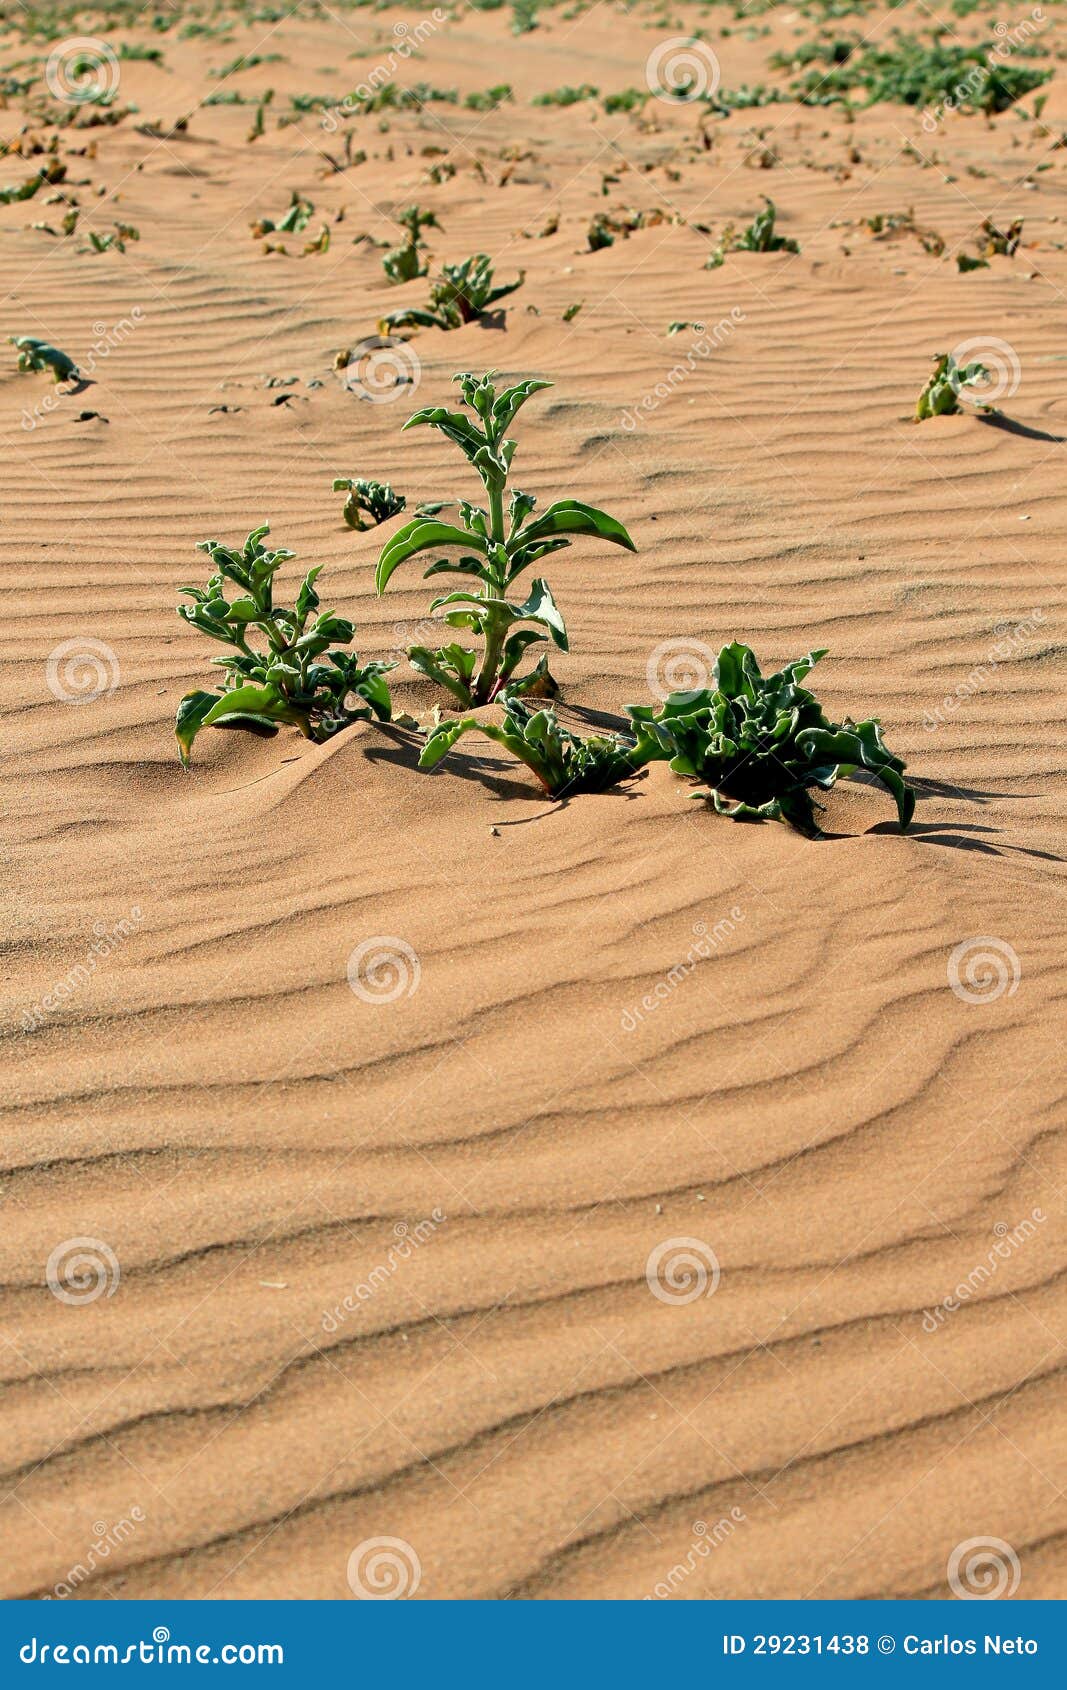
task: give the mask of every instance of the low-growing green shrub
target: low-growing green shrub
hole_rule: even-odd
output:
[[[345,521],[350,528],[364,530],[374,525],[378,525],[403,511],[406,506],[406,497],[395,494],[392,486],[371,479],[355,478],[335,478],[332,484],[333,491],[344,491],[349,493],[342,512]],[[365,514],[370,516],[371,522],[364,521]]]
[[[905,764],[886,749],[877,720],[836,724],[828,719],[815,696],[800,684],[825,652],[819,649],[764,678],[751,649],[735,641],[721,650],[715,668],[715,688],[671,694],[659,709],[647,706],[627,707],[639,735],[654,735],[675,772],[700,779],[709,788],[694,795],[711,799],[717,812],[739,818],[781,818],[811,836],[819,832],[810,788],[831,789],[838,777],[862,768],[876,777],[894,795],[901,829],[906,829],[914,811],[915,795],[902,778]]]
[[[257,219],[251,226],[253,238],[262,238],[271,233],[281,234],[302,232],[307,226],[315,210],[314,202],[302,197],[297,191],[293,190],[289,207],[276,221],[268,217]]]
[[[518,604],[506,596],[519,576],[536,561],[570,546],[570,536],[589,535],[635,551],[634,543],[619,521],[575,499],[560,500],[534,518],[535,497],[513,489],[506,516],[504,499],[516,444],[506,434],[518,411],[533,394],[553,384],[532,378],[497,393],[490,373],[481,377],[469,373],[458,376],[463,403],[475,416],[434,406],[416,412],[403,427],[432,425],[458,446],[479,474],[488,496],[488,510],[461,502],[462,527],[419,515],[393,535],[379,555],[376,578],[377,593],[384,593],[397,566],[422,552],[458,548],[464,553],[456,562],[440,557],[424,572],[426,577],[443,574],[471,577],[481,583],[480,590],[458,589],[432,601],[431,611],[444,610],[447,625],[468,630],[483,641],[480,653],[453,644],[436,651],[417,645],[407,653],[414,667],[468,706],[489,703],[507,686],[531,687],[546,678],[545,658],[521,683],[513,680],[528,647],[550,638],[561,651],[569,649],[564,621],[544,578],[532,579],[526,601]]]
[[[963,387],[972,386],[989,379],[989,370],[979,362],[973,362],[961,367],[957,365],[952,354],[935,355],[934,368],[919,396],[916,404],[915,421],[922,421],[936,416],[960,414],[959,395]]]
[[[23,183],[0,188],[0,206],[24,201],[34,197],[42,187],[62,182],[66,175],[66,166],[52,159],[35,174]]]
[[[192,603],[178,606],[178,615],[199,631],[231,648],[232,654],[212,661],[226,672],[222,691],[194,690],[178,706],[175,728],[182,763],[187,766],[195,736],[206,726],[246,729],[262,736],[273,736],[283,722],[293,725],[308,739],[320,743],[358,719],[391,719],[391,696],[384,677],[397,664],[374,662],[361,665],[357,653],[339,648],[349,645],[354,633],[352,622],[320,609],[314,583],[322,566],[311,569],[304,578],[292,610],[273,603],[274,573],[295,554],[286,549],[269,550],[262,544],[270,525],[263,524],[248,536],[240,552],[211,539],[198,544],[216,567],[205,588],[181,587]]]
[[[578,87],[564,86],[558,89],[533,96],[531,103],[535,106],[548,107],[568,107],[581,102],[597,99],[599,95],[599,89],[590,84],[583,84]]]
[[[9,341],[18,349],[18,371],[38,373],[51,370],[55,384],[68,379],[80,380],[80,373],[74,361],[65,353],[41,339],[29,336],[11,336]]]
[[[429,733],[418,763],[421,769],[431,769],[440,763],[464,734],[477,730],[501,745],[531,769],[549,796],[560,799],[582,792],[602,792],[629,777],[649,761],[661,759],[667,754],[652,736],[643,733],[633,742],[618,736],[578,737],[560,724],[551,705],[539,708],[508,692],[502,696],[503,725],[471,716],[439,722]]]
[[[465,97],[463,103],[466,109],[484,112],[498,109],[503,103],[513,101],[513,91],[510,84],[503,83],[491,87],[485,90],[468,93]]]
[[[706,269],[715,269],[723,264],[726,254],[731,251],[771,252],[780,251],[799,253],[799,244],[793,239],[777,235],[775,229],[777,211],[774,202],[767,198],[763,210],[756,215],[751,225],[738,235],[730,224],[724,231],[722,239],[707,261]]]
[[[423,251],[421,241],[422,231],[427,228],[439,229],[440,225],[434,213],[414,204],[399,212],[397,220],[406,231],[406,240],[384,254],[382,262],[387,279],[395,285],[412,280],[427,273],[427,266],[423,259]]]
[[[454,330],[484,317],[492,306],[518,289],[526,278],[522,270],[517,279],[509,284],[494,285],[492,264],[486,254],[478,254],[457,264],[444,265],[441,276],[431,284],[429,305],[425,308],[405,308],[380,319],[379,330],[384,335],[400,328],[435,327],[447,330]]]
[[[1002,43],[992,40],[973,43],[923,41],[916,36],[895,32],[891,46],[832,41],[813,44],[807,57],[831,68],[811,68],[791,85],[790,92],[801,102],[816,105],[851,100],[856,92],[865,93],[869,105],[885,101],[935,109],[945,105],[994,113],[1008,109],[1017,99],[1041,86],[1052,74],[1051,69],[1035,69],[1021,62],[1040,48],[1017,46],[1010,62],[996,55]],[[843,47],[851,48],[840,57]]]

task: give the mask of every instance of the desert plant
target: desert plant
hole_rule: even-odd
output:
[[[257,219],[251,226],[253,238],[261,238],[270,233],[298,233],[305,229],[315,210],[314,203],[302,197],[294,190],[291,194],[290,205],[277,221],[267,218]]]
[[[1002,231],[996,227],[990,218],[985,218],[976,241],[980,255],[986,257],[997,255],[1014,256],[1020,243],[1024,220],[1021,217],[1010,222],[1006,230]]]
[[[435,214],[414,204],[399,212],[397,220],[406,231],[406,241],[385,253],[382,262],[386,276],[391,283],[400,284],[426,274],[428,266],[424,261],[421,240],[423,228],[440,228]]]
[[[414,667],[446,688],[461,704],[478,706],[490,702],[510,683],[526,688],[546,678],[545,658],[521,683],[512,681],[528,647],[550,637],[559,649],[569,649],[564,621],[544,578],[533,579],[525,603],[510,602],[505,596],[520,574],[535,562],[570,545],[570,536],[591,535],[635,551],[634,543],[619,521],[573,498],[556,502],[534,519],[535,497],[513,489],[506,517],[504,499],[516,443],[505,435],[522,404],[552,383],[530,378],[497,394],[490,373],[481,377],[468,373],[457,376],[463,402],[475,416],[434,406],[416,412],[403,427],[432,425],[458,446],[480,475],[488,497],[488,511],[461,502],[462,527],[419,515],[393,535],[378,557],[376,591],[383,594],[397,566],[421,552],[459,547],[464,554],[455,562],[440,557],[425,572],[426,577],[446,573],[472,577],[481,583],[481,591],[457,590],[432,601],[431,610],[444,609],[448,626],[468,629],[483,641],[480,655],[455,643],[436,652],[419,645],[407,653]]]
[[[941,415],[961,414],[959,399],[961,389],[989,379],[989,370],[978,361],[960,367],[951,354],[935,355],[934,368],[918,398],[914,420],[920,421]],[[980,407],[987,410],[992,407]]]
[[[18,371],[40,373],[50,369],[55,383],[69,379],[80,380],[80,373],[74,361],[66,354],[43,340],[29,336],[11,336],[10,341],[18,351]]]
[[[288,549],[268,550],[263,543],[270,524],[263,524],[249,535],[240,551],[210,539],[198,544],[216,567],[205,588],[181,587],[192,603],[178,606],[178,615],[204,634],[232,648],[232,654],[212,660],[226,672],[222,691],[192,690],[179,703],[175,726],[182,763],[187,766],[193,742],[202,727],[240,728],[271,737],[282,723],[294,724],[309,741],[322,742],[354,721],[373,717],[390,720],[391,697],[384,676],[397,664],[374,662],[361,665],[357,653],[341,649],[353,640],[352,622],[320,610],[315,584],[321,565],[307,572],[292,610],[273,604],[274,573],[294,554]],[[239,593],[229,598],[227,583],[233,583]]]
[[[334,478],[333,491],[344,491],[349,493],[342,513],[347,526],[362,531],[373,525],[378,525],[404,510],[406,503],[405,496],[395,494],[391,486],[374,480],[358,478]],[[371,517],[371,523],[364,520],[364,513]]]
[[[116,223],[113,231],[104,233],[91,230],[86,232],[91,246],[79,250],[93,252],[97,254],[112,250],[125,253],[127,240],[139,241],[140,231],[132,225]]]
[[[505,693],[501,700],[504,721],[502,726],[473,716],[440,722],[430,731],[419,760],[419,768],[430,769],[439,764],[463,735],[476,730],[497,742],[528,766],[550,796],[559,799],[581,792],[602,792],[627,778],[648,762],[668,755],[654,736],[642,732],[632,741],[616,735],[579,737],[560,724],[551,705],[537,708],[511,693]]]
[[[741,818],[782,818],[809,835],[819,833],[810,788],[831,789],[838,777],[864,768],[882,782],[895,798],[901,830],[906,829],[914,811],[915,795],[902,778],[905,764],[886,749],[877,720],[836,724],[829,720],[815,696],[800,684],[825,651],[816,649],[770,676],[762,676],[752,649],[736,641],[719,651],[713,688],[671,694],[658,710],[649,706],[627,707],[639,734],[655,735],[674,772],[701,779],[708,787],[694,795],[712,800],[717,812]]]
[[[34,197],[42,187],[61,183],[66,177],[67,167],[53,158],[32,177],[20,184],[0,188],[0,206],[27,200]]]
[[[732,225],[728,225],[719,244],[709,258],[706,268],[713,269],[721,266],[727,253],[731,251],[769,252],[780,251],[799,253],[800,249],[796,240],[775,234],[776,206],[769,198],[765,198],[764,209],[756,215],[751,225],[737,235]]]
[[[379,332],[387,334],[399,328],[431,327],[452,330],[482,318],[496,302],[517,290],[525,280],[524,270],[512,283],[493,286],[493,267],[487,255],[480,253],[457,264],[444,265],[441,276],[431,284],[429,305],[425,308],[407,308],[391,314],[380,321]]]

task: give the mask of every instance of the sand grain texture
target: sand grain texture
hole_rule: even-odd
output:
[[[140,228],[126,252],[91,256],[28,225],[55,215],[41,200],[0,208],[3,333],[38,333],[82,359],[111,324],[132,322],[83,392],[22,423],[55,390],[0,359],[4,893],[3,1226],[0,1233],[4,1594],[345,1598],[350,1552],[384,1535],[412,1546],[424,1597],[642,1597],[663,1584],[678,1598],[942,1595],[955,1546],[994,1535],[1019,1556],[1019,1597],[1067,1594],[1065,1333],[1063,545],[1067,421],[1064,82],[1058,71],[1043,118],[952,116],[931,139],[910,109],[773,106],[717,118],[655,100],[635,115],[530,104],[561,83],[638,88],[663,24],[600,7],[513,38],[507,13],[466,13],[432,32],[396,77],[471,92],[508,79],[515,102],[487,114],[445,104],[349,122],[366,162],[326,176],[320,154],[341,145],[312,115],[274,126],[292,92],[343,93],[387,55],[400,12],[237,25],[226,43],[160,36],[166,66],[122,62],[122,124],[59,132],[87,226]],[[581,542],[549,571],[574,647],[557,665],[573,720],[616,720],[666,657],[746,638],[769,666],[826,645],[819,690],[834,714],[879,714],[920,790],[914,831],[900,838],[883,792],[848,781],[832,797],[825,842],[714,817],[661,765],[621,790],[552,807],[496,748],[471,738],[437,775],[416,775],[411,735],[359,725],[324,746],[205,732],[188,775],[173,755],[172,712],[213,655],[173,614],[177,586],[203,577],[197,539],[238,539],[265,517],[374,657],[422,637],[427,598],[413,566],[373,596],[379,534],[345,530],[333,475],[389,478],[414,503],[473,494],[464,464],[432,431],[398,434],[410,407],[346,392],[331,365],[426,284],[386,285],[379,249],[412,199],[438,212],[437,259],[483,250],[526,283],[492,324],[418,335],[419,403],[445,403],[454,370],[490,367],[554,382],[517,424],[519,486],[602,503],[634,533],[636,556]],[[1022,376],[1004,414],[906,423],[933,354],[977,336],[1008,343]],[[770,52],[813,32],[774,11],[766,35],[714,37],[728,13],[681,6],[716,41],[726,87],[765,80]],[[121,1268],[113,1293],[73,1307],[44,1283],[52,1250],[79,1237],[103,1242]],[[713,1294],[665,1302],[645,1279],[650,1252],[694,1239],[722,1270]],[[726,221],[748,222],[766,191],[802,252],[703,262]],[[113,685],[89,700],[54,696],[47,663],[61,643],[91,641],[114,656]],[[1026,214],[1026,249],[968,276],[953,262],[982,221]],[[297,189],[317,204],[307,233],[268,255],[248,228]],[[353,992],[348,959],[373,937],[405,946],[400,973]],[[1002,970],[966,996],[949,988],[950,954],[991,939]],[[948,243],[940,258],[909,234],[877,242],[860,220],[909,208]],[[253,108],[198,105],[218,86],[277,90],[264,137],[246,142]],[[588,220],[624,206],[665,219],[589,253]],[[130,930],[51,1011],[34,1010],[120,921]],[[284,56],[219,83],[206,70],[255,49]],[[983,1264],[964,1306],[927,1331],[923,1317]],[[187,133],[160,141],[134,124],[192,112]],[[421,711],[433,696],[400,669],[397,705]],[[678,321],[728,325],[708,353]],[[103,1558],[93,1548],[134,1510],[135,1527]],[[326,220],[330,251],[299,256]]]

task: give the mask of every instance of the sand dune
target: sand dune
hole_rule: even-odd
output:
[[[93,368],[79,396],[0,360],[6,486],[2,516],[4,929],[2,1579],[4,1595],[347,1597],[351,1552],[383,1536],[411,1547],[425,1598],[941,1596],[956,1545],[995,1536],[1018,1556],[1020,1598],[1066,1594],[1067,1454],[1064,1413],[1063,718],[1065,445],[1063,74],[1050,83],[1043,118],[951,114],[931,138],[913,108],[774,105],[720,115],[654,99],[633,113],[531,103],[562,84],[641,89],[661,21],[599,9],[513,37],[507,12],[466,12],[433,28],[395,76],[469,94],[508,80],[515,99],[488,113],[442,102],[347,122],[366,161],[332,174],[320,155],[342,145],[313,111],[277,127],[293,93],[343,94],[387,57],[417,14],[365,11],[236,27],[226,41],[119,32],[163,47],[164,65],[121,61],[121,123],[58,131],[85,228],[134,224],[141,239],[97,256],[30,225],[62,214],[41,199],[0,207],[4,334],[40,334]],[[237,540],[266,517],[375,658],[421,638],[428,596],[411,565],[374,597],[379,534],[346,530],[332,477],[373,474],[417,501],[470,495],[465,466],[430,430],[400,435],[410,402],[373,403],[342,386],[333,359],[426,285],[388,286],[379,259],[412,199],[436,210],[435,257],[488,251],[500,277],[527,276],[493,325],[417,335],[418,404],[446,403],[455,370],[490,367],[554,382],[517,424],[519,485],[598,502],[630,527],[637,555],[582,543],[551,574],[573,641],[556,665],[570,722],[617,721],[668,660],[744,638],[772,665],[824,645],[820,692],[836,716],[878,714],[920,792],[915,828],[901,838],[881,790],[848,780],[831,797],[825,841],[715,817],[662,764],[616,791],[553,805],[497,747],[472,738],[432,777],[404,729],[358,725],[322,746],[204,732],[188,774],[174,755],[173,712],[212,654],[174,615],[178,585],[207,576],[196,540]],[[934,354],[970,341],[1007,345],[1018,380],[996,416],[907,421]],[[771,81],[769,54],[815,32],[799,13],[726,35],[722,11],[681,6],[717,48],[725,88]],[[737,253],[703,268],[725,222],[748,223],[766,193],[801,253]],[[953,261],[984,219],[1026,218],[1023,248],[965,276]],[[691,1300],[650,1290],[649,1257],[685,1247],[713,1277]],[[248,228],[297,190],[316,202],[309,229],[272,255]],[[107,1294],[56,1297],[45,1266],[87,1238]],[[661,217],[591,253],[589,220],[625,207]],[[907,210],[946,245],[874,237],[862,220]],[[352,989],[349,959],[374,938],[397,953],[393,973]],[[255,104],[204,106],[210,91],[271,89],[265,134],[247,142]],[[928,27],[921,6],[847,20],[861,32]],[[397,708],[425,712],[434,693],[403,667],[394,676]],[[207,72],[251,52],[283,55],[221,80]],[[27,118],[9,98],[0,133],[10,142]],[[953,24],[965,41],[988,32],[981,15]],[[3,182],[35,167],[9,151]],[[325,222],[330,250],[300,255]]]

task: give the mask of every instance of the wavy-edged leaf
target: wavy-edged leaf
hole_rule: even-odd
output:
[[[609,541],[635,553],[637,547],[623,525],[605,512],[577,500],[562,500],[553,504],[538,518],[529,523],[516,537],[518,544],[508,550],[524,550],[532,543],[558,535],[589,535]]]
[[[271,686],[258,686],[249,684],[222,694],[207,712],[200,723],[200,727],[214,725],[231,718],[245,718],[271,727],[285,722],[299,727],[306,737],[311,737],[307,712],[292,705]]]
[[[563,617],[556,604],[546,581],[541,578],[536,578],[531,582],[529,595],[526,601],[517,611],[517,619],[537,621],[548,628],[552,639],[558,648],[565,651],[570,649]]]
[[[475,717],[467,717],[456,720],[449,720],[441,723],[430,732],[419,759],[419,768],[426,770],[436,767],[451,750],[459,739],[467,732],[478,727]]]
[[[183,767],[188,767],[193,743],[208,713],[223,695],[197,689],[184,696],[178,705],[175,723],[175,731],[178,743],[180,759]]]
[[[478,536],[456,526],[433,519],[418,518],[406,524],[387,542],[379,556],[376,573],[376,590],[379,595],[383,593],[392,574],[399,565],[420,552],[445,546],[461,546],[478,551],[484,550],[484,544]]]
[[[552,387],[554,383],[534,378],[528,378],[522,382],[505,390],[496,398],[492,412],[493,425],[497,433],[505,433],[521,406],[535,393]]]

